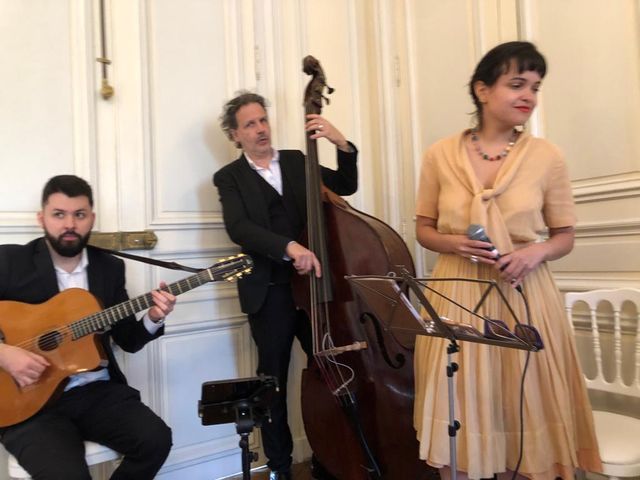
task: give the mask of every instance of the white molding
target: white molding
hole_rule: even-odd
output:
[[[401,185],[397,164],[398,153],[396,149],[399,139],[397,128],[397,111],[395,107],[397,98],[393,77],[396,72],[394,59],[396,47],[393,32],[393,26],[394,12],[388,0],[376,0],[374,10],[375,31],[380,33],[375,40],[375,53],[377,60],[377,76],[379,80],[378,96],[380,100],[381,108],[379,119],[380,142],[382,155],[378,159],[381,163],[379,168],[384,173],[381,177],[383,191],[394,191],[397,186]],[[399,199],[388,195],[382,202],[383,211],[381,215],[375,215],[383,218],[393,227],[399,225],[401,217]]]
[[[537,11],[535,8],[535,3],[528,0],[516,0],[516,7],[518,27],[519,38],[535,42],[536,29],[535,27],[538,23],[538,18]]]
[[[145,0],[134,2],[112,0],[112,21],[119,26],[111,29],[111,42],[112,56],[115,64],[110,76],[116,88],[113,104],[114,142],[113,146],[116,159],[116,172],[117,224],[119,229],[130,230],[147,227],[150,216],[149,204],[154,204],[149,176],[151,160],[150,139],[151,121],[149,103],[151,86],[149,79],[150,52],[148,48],[149,32],[149,3]],[[146,205],[145,209],[139,208],[131,209],[131,204]]]
[[[164,212],[160,213],[156,212],[155,216],[148,224],[154,228],[161,229],[184,228],[202,228],[207,227],[220,228],[224,227],[222,213],[202,213],[187,211],[172,211],[169,213]]]
[[[302,124],[304,120],[304,109],[303,102],[306,78],[302,71],[302,58],[308,53],[308,32],[306,20],[306,3],[295,0],[276,2],[273,16],[280,19],[280,24],[276,24],[276,44],[279,52],[283,52],[280,62],[280,78],[275,79],[286,87],[288,94],[277,100],[279,104],[280,115],[276,117],[279,144],[288,148],[299,148],[306,152],[306,138]],[[296,81],[286,77],[286,73],[291,66],[295,67],[293,71],[297,72]],[[298,124],[300,128],[292,128],[291,122]],[[287,126],[285,119],[290,120]]]
[[[355,0],[348,0],[347,5],[349,30],[348,33],[349,53],[351,60],[349,63],[350,73],[349,77],[351,81],[351,96],[350,100],[353,106],[353,128],[354,136],[351,140],[357,145],[361,145],[365,135],[363,129],[364,121],[361,115],[362,109],[362,103],[360,79],[364,77],[360,69],[361,59],[358,37],[358,33],[359,29],[357,7]],[[366,209],[361,195],[356,195],[351,200],[353,206],[361,210]],[[362,173],[362,168],[359,168],[359,178]]]
[[[578,224],[575,228],[576,234],[576,238],[605,237],[634,236],[640,235],[640,218],[623,221],[618,220],[594,222],[583,222]]]
[[[276,61],[281,57],[274,53],[278,51],[273,19],[275,10],[272,0],[259,0],[254,2],[254,9],[261,21],[254,21],[254,26],[259,33],[254,39],[254,43],[259,69],[256,73],[256,82],[260,91],[273,103],[273,107],[279,106],[278,83],[279,77],[277,73]],[[270,115],[273,124],[278,125],[277,108],[271,108]],[[271,54],[271,58],[267,59],[267,51]]]
[[[419,182],[423,152],[421,151],[422,143],[420,139],[424,130],[420,120],[420,115],[418,109],[420,95],[420,91],[417,80],[418,78],[418,62],[416,49],[417,41],[417,35],[414,18],[416,18],[414,10],[415,0],[405,0],[405,24],[407,44],[407,72],[408,92],[410,100],[410,110],[411,142],[410,146],[414,179],[413,187],[415,192],[417,192]],[[418,275],[422,274],[423,266],[425,261],[424,254],[424,250],[416,240],[412,245],[408,245],[409,250],[413,253],[415,267]],[[415,231],[416,225],[416,219],[415,212],[412,212],[412,221],[410,225]],[[415,234],[410,237],[415,237]]]
[[[253,30],[253,8],[250,0],[239,1],[235,0],[225,0],[223,6],[225,37],[225,45],[227,53],[227,64],[225,69],[227,90],[227,97],[231,98],[240,88],[248,88],[247,85],[255,85],[256,77],[256,64],[254,44],[255,40]]]
[[[631,275],[623,275],[619,272],[603,273],[595,276],[592,271],[587,274],[569,274],[561,272],[554,272],[554,278],[560,290],[564,292],[571,291],[584,291],[596,289],[636,288],[640,283],[640,274],[636,273]]]
[[[254,47],[257,65],[256,79],[257,89],[269,102],[268,110],[270,123],[273,129],[272,133],[274,145],[278,148],[282,145],[287,145],[287,133],[292,129],[292,122],[286,114],[280,115],[280,111],[286,107],[287,89],[283,86],[290,84],[291,79],[286,77],[284,69],[283,60],[287,55],[283,53],[282,34],[285,27],[279,14],[278,3],[271,0],[255,0],[254,7],[256,13]],[[267,51],[272,55],[267,58]]]
[[[145,4],[143,19],[144,23],[141,38],[142,44],[141,53],[145,58],[146,64],[143,68],[145,73],[143,86],[144,110],[143,114],[145,125],[144,141],[146,154],[144,160],[146,175],[145,184],[148,192],[146,205],[147,211],[147,224],[156,226],[158,218],[162,216],[162,212],[157,211],[160,204],[158,196],[160,179],[156,171],[157,164],[153,161],[156,157],[154,137],[156,133],[154,122],[153,100],[155,96],[154,76],[152,72],[155,61],[152,49],[151,40],[154,16],[151,11],[154,1],[142,0]]]
[[[518,38],[524,40],[536,43],[536,36],[538,21],[538,12],[535,3],[528,0],[516,0],[516,18],[518,26]],[[545,134],[545,126],[543,121],[545,117],[544,92],[540,93],[538,104],[531,116],[527,126],[532,135],[539,137],[544,138]]]
[[[633,172],[613,176],[571,181],[574,196],[576,203],[588,203],[607,200],[627,198],[632,198],[640,196],[640,172]]]
[[[26,212],[18,212],[4,211],[0,213],[0,231],[6,230],[15,231],[22,231],[29,232],[33,231],[42,232],[36,219],[36,211]]]
[[[94,73],[96,62],[94,57],[93,18],[92,2],[75,2],[69,1],[70,25],[70,39],[71,83],[73,118],[73,135],[74,169],[76,174],[88,180],[92,185],[96,186],[97,166],[97,157],[96,144],[97,132],[95,104],[94,99],[100,87]]]

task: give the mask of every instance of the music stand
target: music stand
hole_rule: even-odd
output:
[[[242,451],[242,462],[243,480],[250,480],[250,463],[258,459],[257,453],[250,451],[248,438],[254,427],[260,428],[263,422],[270,418],[270,408],[274,402],[274,394],[279,390],[277,377],[260,375],[259,377],[254,377],[241,379],[206,382],[202,384],[202,394],[198,404],[198,412],[203,425],[213,425],[231,423],[235,423],[237,432],[240,436],[239,445]]]
[[[457,472],[456,434],[461,424],[455,418],[454,400],[455,396],[453,376],[458,369],[458,364],[452,361],[452,355],[459,351],[458,341],[466,341],[535,352],[543,348],[542,342],[538,333],[532,326],[521,324],[496,282],[488,280],[457,278],[445,278],[419,279],[412,277],[406,271],[400,276],[345,276],[357,293],[380,320],[386,329],[397,335],[406,335],[412,333],[429,336],[448,338],[446,374],[448,386],[449,414],[448,432],[449,436],[451,479],[456,480]],[[428,281],[439,282],[469,282],[487,286],[473,310],[463,306],[427,285]],[[424,294],[425,288],[437,294],[470,314],[482,319],[485,324],[485,333],[481,332],[471,325],[456,323],[440,317]],[[527,327],[524,335],[518,336],[502,328],[503,323],[483,316],[478,313],[484,302],[494,289],[507,307],[518,327]],[[423,318],[408,297],[410,291],[428,314],[428,318]]]

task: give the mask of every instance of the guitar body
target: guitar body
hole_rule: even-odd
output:
[[[69,324],[101,310],[99,303],[93,295],[86,290],[74,288],[65,290],[44,303],[35,305],[12,301],[0,301],[0,329],[4,335],[6,344],[20,347],[45,357],[51,363],[37,383],[21,389],[9,374],[0,368],[0,427],[4,427],[24,421],[39,411],[63,386],[70,375],[97,369],[105,356],[97,334],[93,333],[73,340],[69,328]]]
[[[86,290],[74,288],[63,291],[46,302],[35,305],[10,300],[0,301],[0,330],[4,336],[4,343],[44,356],[50,364],[37,383],[24,388],[18,386],[11,375],[0,368],[0,427],[6,427],[24,421],[38,412],[64,386],[68,377],[78,373],[96,370],[106,358],[99,337],[103,330],[121,320],[151,307],[154,303],[152,294],[148,293],[103,310],[94,296]],[[162,287],[166,291],[176,296],[209,282],[222,280],[233,281],[251,272],[253,262],[249,256],[241,254],[221,260],[209,268],[200,270],[194,275]]]

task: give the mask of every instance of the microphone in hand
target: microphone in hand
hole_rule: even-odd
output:
[[[485,247],[486,250],[490,252],[494,255],[496,260],[500,258],[501,256],[497,249],[493,244],[487,235],[483,226],[476,224],[470,224],[467,230],[467,235],[469,239],[481,241],[486,242],[492,244],[490,247]],[[523,286],[519,285],[515,287],[518,291],[522,293],[522,287]],[[499,269],[502,271],[508,266],[505,264]]]
[[[467,230],[467,235],[469,239],[474,240],[482,241],[488,243],[492,243],[488,237],[483,226],[475,224],[470,224]],[[484,249],[490,252],[494,255],[496,259],[500,259],[500,254],[496,248],[493,244],[489,247],[485,247]]]

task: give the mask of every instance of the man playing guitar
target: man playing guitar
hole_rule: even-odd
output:
[[[171,447],[171,430],[155,413],[141,402],[139,392],[128,385],[114,358],[111,346],[112,341],[128,352],[137,352],[146,344],[164,333],[164,318],[175,308],[175,295],[161,289],[166,286],[161,282],[161,288],[152,292],[151,307],[139,322],[134,315],[123,318],[104,334],[97,336],[98,349],[105,360],[98,368],[72,375],[61,383],[58,394],[44,400],[44,407],[28,418],[13,424],[5,421],[0,429],[0,442],[35,479],[89,479],[90,475],[84,459],[84,440],[92,440],[122,453],[123,459],[111,479],[153,479],[167,457]],[[45,235],[24,245],[0,245],[0,301],[23,302],[27,304],[43,304],[70,287],[88,290],[107,308],[127,301],[124,262],[87,244],[95,219],[92,190],[86,181],[73,175],[60,175],[50,179],[44,187],[38,220]],[[11,344],[0,331],[0,367],[13,381],[4,383],[19,392],[29,392],[45,382],[54,367],[52,359],[40,354],[57,341],[59,333],[41,336],[35,344]],[[1,403],[9,402],[9,393],[0,387]],[[17,316],[0,320],[14,324],[25,320]]]

